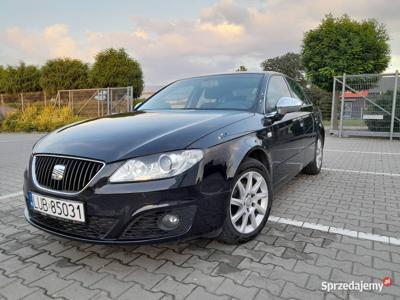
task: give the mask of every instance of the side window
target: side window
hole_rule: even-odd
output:
[[[292,79],[286,77],[290,90],[292,94],[292,97],[295,98],[299,99],[306,103],[308,103],[308,99],[306,98],[304,93],[302,89],[298,83]]]
[[[280,98],[283,97],[291,97],[291,95],[287,85],[283,77],[274,75],[270,79],[268,85],[267,93],[266,98],[266,111],[269,112],[274,111],[277,103]]]

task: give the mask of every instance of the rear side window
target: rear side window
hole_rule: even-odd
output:
[[[281,97],[291,97],[291,94],[285,81],[283,77],[275,75],[270,78],[268,85],[266,99],[266,111],[269,112],[274,111],[276,107],[276,105],[278,101]]]
[[[293,98],[296,98],[301,100],[304,102],[308,103],[308,101],[302,89],[298,83],[292,79],[290,78],[286,78],[287,81]]]

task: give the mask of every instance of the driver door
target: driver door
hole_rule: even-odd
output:
[[[302,166],[301,161],[296,160],[302,150],[302,143],[301,139],[304,133],[301,125],[299,112],[291,112],[284,115],[282,119],[276,120],[272,123],[271,128],[272,137],[268,138],[269,149],[270,147],[273,166],[273,182],[274,186],[282,184],[289,180],[301,170]],[[276,105],[279,99],[283,97],[292,97],[292,96],[286,81],[282,75],[272,75],[268,82],[266,94],[266,111],[267,115],[276,113]]]

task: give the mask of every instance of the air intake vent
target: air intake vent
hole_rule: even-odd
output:
[[[86,223],[82,224],[55,218],[48,216],[35,212],[31,212],[31,217],[33,221],[39,224],[44,227],[49,228],[50,230],[68,234],[71,235],[84,238],[99,239],[103,238],[112,228],[116,222],[116,220],[112,218],[98,217],[88,217]]]
[[[74,193],[83,190],[90,181],[100,170],[104,164],[100,162],[82,159],[57,156],[38,155],[33,158],[34,170],[36,182],[40,187],[52,190],[69,193]],[[57,164],[58,168],[54,168]]]

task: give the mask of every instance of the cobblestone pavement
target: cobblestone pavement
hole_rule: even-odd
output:
[[[150,246],[105,246],[71,241],[51,235],[36,229],[26,223],[23,216],[23,201],[21,195],[9,196],[21,191],[22,175],[32,144],[41,136],[21,134],[14,135],[0,134],[0,298],[13,299],[161,299],[294,299],[394,299],[400,297],[400,246],[274,222],[269,221],[257,239],[239,246],[225,245],[209,239],[203,239]],[[400,238],[400,143],[383,140],[363,139],[340,139],[327,137],[323,172],[317,176],[300,175],[278,192],[273,204],[272,215],[285,218],[394,237]],[[348,281],[381,282],[384,276],[390,276],[394,283],[380,292],[332,291],[328,293],[321,290],[321,282],[339,282]]]

